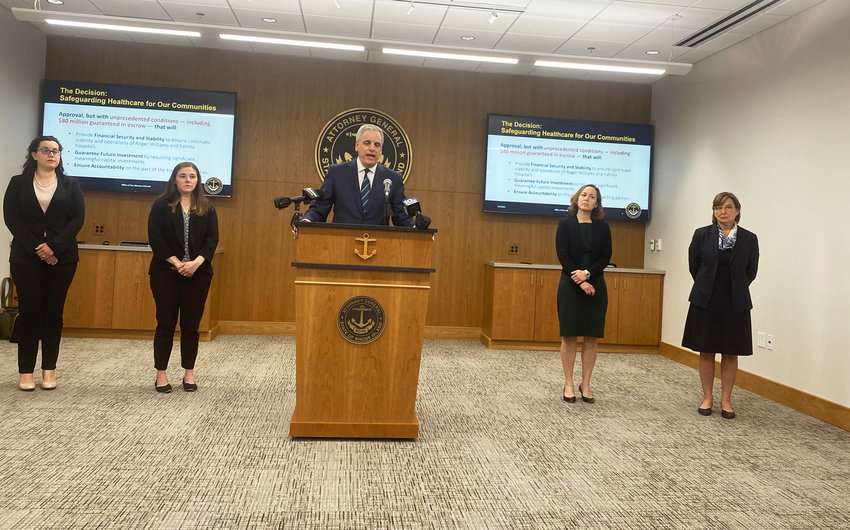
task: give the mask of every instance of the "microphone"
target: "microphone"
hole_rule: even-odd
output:
[[[388,178],[383,181],[385,196],[387,198],[388,198],[390,193],[390,189],[392,184],[391,180]]]
[[[408,215],[414,218],[415,226],[418,229],[427,229],[431,223],[431,219],[422,213],[421,205],[416,196],[402,201]]]
[[[307,187],[309,188],[303,188],[301,192],[301,196],[293,197],[278,197],[273,199],[274,206],[278,209],[283,209],[292,204],[296,204],[296,208],[300,203],[308,204],[316,200],[319,200],[323,198],[323,193],[321,189],[317,190]]]

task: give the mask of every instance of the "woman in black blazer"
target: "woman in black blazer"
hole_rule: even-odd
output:
[[[689,248],[689,270],[695,282],[689,296],[690,306],[686,321],[682,345],[700,353],[699,369],[704,398],[698,409],[699,414],[709,416],[712,410],[715,355],[721,353],[721,413],[724,418],[734,418],[735,413],[731,405],[731,396],[738,369],[738,355],[752,355],[751,302],[749,286],[756,277],[759,257],[758,241],[756,235],[739,226],[741,205],[737,197],[730,192],[721,192],[714,198],[712,224],[696,230]]]
[[[561,341],[560,353],[565,377],[563,400],[572,403],[576,401],[573,379],[573,370],[577,347],[577,336],[583,336],[582,353],[582,379],[578,389],[584,402],[593,403],[595,400],[590,388],[590,379],[597,355],[598,339],[604,336],[604,326],[607,309],[607,290],[603,273],[611,258],[612,246],[609,226],[603,219],[604,215],[601,196],[597,187],[593,185],[584,185],[572,196],[568,216],[559,222],[556,237],[556,250],[562,269],[557,298]]]
[[[20,311],[17,319],[19,386],[21,390],[30,391],[36,389],[33,375],[40,340],[42,349],[42,388],[49,391],[56,388],[55,372],[61,338],[65,300],[79,260],[76,236],[82,227],[85,215],[85,208],[79,182],[65,174],[61,159],[62,146],[54,136],[41,136],[30,143],[22,174],[12,177],[7,188],[4,199],[4,220],[13,236],[10,252],[10,270],[16,284]]]
[[[154,341],[154,359],[157,372],[155,386],[157,392],[171,392],[172,388],[168,381],[166,372],[173,344],[173,336],[179,316],[181,333],[181,364],[185,371],[182,384],[185,391],[197,390],[194,375],[194,369],[198,348],[198,327],[201,320],[213,273],[211,264],[219,238],[217,215],[213,205],[201,193],[201,175],[196,165],[190,162],[182,162],[174,168],[163,193],[153,202],[148,221],[148,236],[153,255],[149,269],[151,289],[155,300],[157,324]]]

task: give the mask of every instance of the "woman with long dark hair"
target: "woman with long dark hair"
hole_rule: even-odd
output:
[[[85,206],[79,183],[65,174],[61,157],[62,147],[57,138],[49,135],[33,139],[27,150],[27,157],[21,174],[12,177],[5,193],[3,209],[5,222],[13,236],[10,252],[10,271],[17,287],[19,310],[17,323],[19,384],[20,390],[31,391],[35,389],[34,373],[39,343],[42,350],[42,388],[49,391],[56,388],[56,368],[63,324],[63,314],[66,296],[74,276],[79,258],[76,236],[84,224]]]
[[[612,255],[612,243],[609,225],[603,220],[604,214],[601,195],[596,185],[589,184],[581,187],[571,197],[568,215],[559,222],[556,237],[556,250],[562,269],[557,298],[561,343],[560,351],[565,380],[563,399],[571,404],[576,401],[573,378],[573,370],[577,349],[577,337],[582,336],[582,375],[579,390],[583,401],[587,403],[596,402],[590,387],[590,381],[598,350],[598,338],[603,337],[608,298],[603,272]]]
[[[157,324],[154,341],[154,358],[156,373],[155,390],[163,393],[172,392],[166,373],[173,344],[173,337],[178,318],[180,323],[181,364],[184,370],[182,385],[185,391],[197,391],[194,373],[199,337],[198,329],[211,283],[213,272],[211,263],[219,239],[217,213],[209,200],[201,194],[201,175],[196,165],[190,162],[181,162],[174,168],[164,191],[153,203],[148,220],[148,235],[153,254],[149,269],[151,290],[155,301]]]

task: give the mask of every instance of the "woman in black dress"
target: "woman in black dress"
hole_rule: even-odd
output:
[[[597,355],[598,339],[604,336],[604,326],[607,308],[607,291],[603,273],[611,258],[612,246],[609,226],[603,219],[604,215],[601,196],[597,187],[593,185],[584,185],[571,197],[568,215],[559,222],[556,237],[556,250],[562,269],[557,298],[561,340],[560,352],[565,378],[563,400],[572,403],[576,401],[573,379],[573,370],[576,354],[578,336],[584,336],[581,355],[582,361],[582,379],[579,388],[583,401],[590,403],[595,401],[590,386],[590,379]]]
[[[154,357],[156,373],[155,390],[162,393],[172,392],[166,373],[171,353],[175,328],[179,317],[180,325],[181,364],[184,369],[183,389],[190,392],[197,390],[194,371],[198,348],[199,335],[198,329],[203,313],[213,274],[211,263],[218,243],[219,235],[216,210],[208,199],[201,194],[201,176],[196,164],[183,161],[174,168],[163,193],[153,202],[148,221],[148,237],[153,254],[149,269],[150,285],[155,302],[157,323],[154,340]]]
[[[695,282],[689,296],[690,306],[686,321],[682,345],[700,353],[699,369],[704,398],[698,409],[699,414],[709,416],[712,410],[715,355],[721,353],[721,413],[724,418],[730,419],[736,416],[730,402],[738,368],[738,355],[752,355],[751,300],[749,285],[756,278],[759,256],[758,241],[756,235],[739,226],[741,205],[737,197],[729,192],[721,192],[714,198],[712,224],[696,230],[689,248],[689,270]]]

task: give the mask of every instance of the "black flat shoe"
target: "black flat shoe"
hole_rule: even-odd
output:
[[[564,395],[563,398],[564,401],[570,403],[575,403],[576,401],[576,396],[569,397]],[[564,392],[566,389],[566,387],[564,387]]]
[[[198,388],[197,384],[193,383],[186,383],[184,377],[182,384],[184,391],[189,392],[193,392],[197,390]]]
[[[731,419],[735,418],[735,412],[733,411],[728,411],[721,409],[721,414],[723,418],[727,419]]]
[[[711,415],[712,411],[713,410],[709,407],[710,408],[698,408],[698,412],[700,415],[707,416]]]
[[[595,402],[595,398],[591,397],[585,397],[583,393],[581,385],[579,387],[579,393],[581,394],[582,400],[583,401],[591,404]]]
[[[168,383],[162,386],[157,386],[155,381],[155,388],[157,392],[162,393],[168,393],[172,392],[172,385]]]

